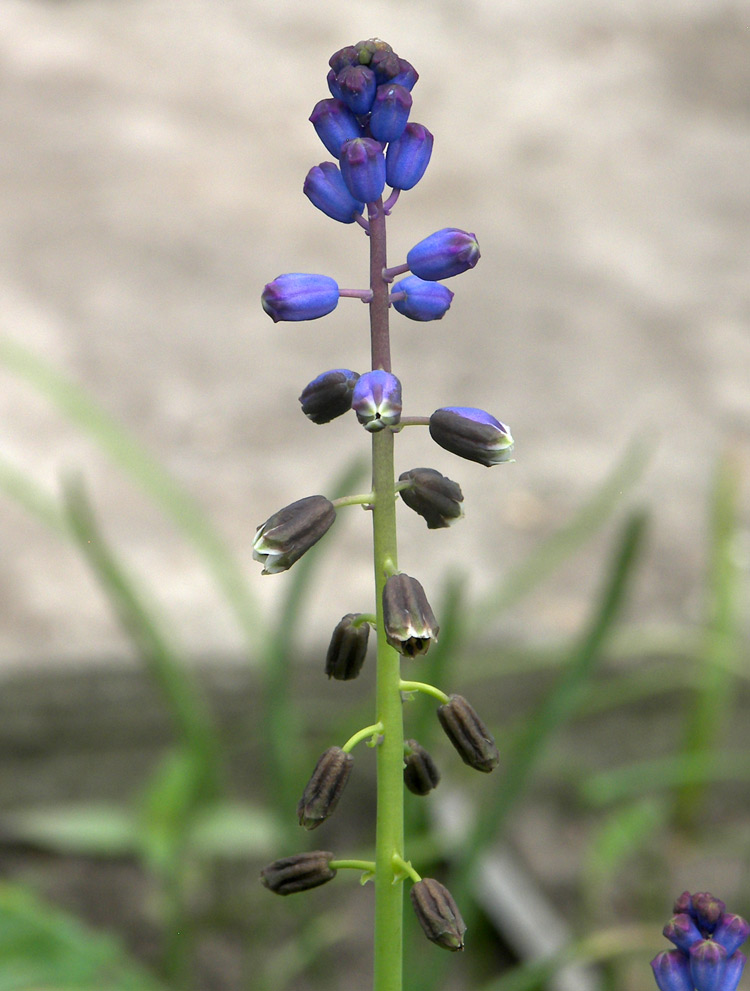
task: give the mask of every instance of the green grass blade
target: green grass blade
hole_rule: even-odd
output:
[[[540,543],[520,564],[510,570],[472,611],[474,626],[486,624],[486,618],[509,608],[531,592],[592,537],[607,522],[627,491],[632,488],[642,475],[648,460],[648,450],[642,443],[634,443],[626,451],[623,457],[593,494],[566,524]]]
[[[193,498],[134,439],[81,388],[19,343],[7,338],[0,338],[0,363],[46,398],[72,423],[87,434],[116,465],[142,488],[186,536],[204,559],[233,611],[248,644],[255,650],[262,640],[264,627],[263,616],[236,558]]]
[[[732,702],[732,678],[729,670],[737,661],[739,642],[739,621],[738,612],[740,571],[736,553],[740,482],[738,468],[728,457],[718,464],[711,500],[710,552],[703,650],[697,664],[698,685],[686,719],[684,749],[685,757],[706,760],[710,751],[716,749],[729,722],[729,712]],[[699,808],[704,798],[706,777],[684,782],[676,797],[674,820],[679,827],[689,830],[694,829]]]
[[[153,606],[146,606],[144,590],[138,588],[106,543],[97,525],[90,505],[80,482],[67,481],[64,486],[64,501],[72,533],[111,604],[125,632],[131,640],[150,674],[160,689],[170,712],[178,736],[204,768],[207,776],[206,784],[218,791],[218,740],[201,694],[193,682],[187,665],[160,627]]]

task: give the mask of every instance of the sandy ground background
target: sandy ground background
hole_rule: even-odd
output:
[[[390,260],[395,265],[418,239],[446,225],[476,231],[484,255],[476,270],[452,281],[455,303],[443,322],[422,325],[395,318],[394,353],[408,414],[425,414],[442,405],[480,405],[510,424],[517,442],[517,463],[489,470],[454,459],[413,430],[398,443],[398,470],[429,464],[462,483],[468,518],[452,530],[428,533],[419,519],[403,511],[401,566],[432,590],[456,566],[480,589],[573,511],[637,436],[651,439],[654,453],[637,495],[654,513],[648,558],[632,609],[634,616],[685,623],[699,618],[709,483],[718,455],[731,450],[747,476],[750,454],[750,3],[715,0],[476,0],[415,2],[184,0],[2,0],[0,7],[0,300],[3,335],[26,345],[80,383],[193,493],[241,556],[258,597],[272,610],[283,578],[262,578],[249,550],[254,527],[285,503],[320,490],[367,442],[352,418],[318,428],[301,417],[296,398],[305,383],[330,366],[365,370],[369,351],[364,307],[346,299],[329,318],[308,324],[272,324],[258,305],[262,285],[283,271],[321,271],[345,286],[364,285],[367,248],[360,228],[337,225],[314,210],[300,192],[306,170],[328,157],[306,120],[316,100],[326,97],[327,58],[333,51],[364,36],[380,35],[420,70],[412,116],[435,133],[434,157],[424,180],[401,200],[390,222]],[[108,535],[136,573],[148,579],[168,619],[194,655],[239,653],[240,637],[198,559],[168,522],[84,438],[29,388],[0,367],[0,455],[54,493],[64,470],[82,470]],[[0,667],[106,660],[128,651],[101,595],[75,553],[4,496],[0,502]],[[355,509],[341,526],[323,571],[310,624],[311,643],[323,642],[343,612],[370,608],[367,520]],[[510,634],[543,637],[573,630],[584,613],[606,543],[598,541],[509,622]]]

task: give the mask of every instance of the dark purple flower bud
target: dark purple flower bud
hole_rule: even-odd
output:
[[[388,142],[397,140],[403,133],[408,119],[412,104],[412,98],[410,93],[405,87],[392,83],[385,83],[377,88],[369,122],[370,130],[373,137],[381,142]]]
[[[313,851],[280,859],[267,866],[261,871],[260,878],[263,885],[271,891],[280,895],[286,895],[311,889],[323,884],[335,877],[337,871],[329,865],[334,858],[333,853],[325,851]]]
[[[745,942],[750,932],[750,924],[743,918],[737,915],[724,913],[713,934],[713,939],[725,948],[729,957]]]
[[[419,75],[415,68],[406,59],[399,59],[400,66],[399,71],[390,81],[403,86],[411,92],[419,77]]]
[[[404,782],[407,788],[414,794],[421,796],[426,795],[437,786],[440,780],[440,773],[431,755],[414,739],[405,741],[408,751],[404,759]]]
[[[438,945],[451,951],[461,951],[464,947],[464,935],[466,927],[456,904],[448,890],[436,880],[431,878],[425,878],[411,886],[410,896],[417,918],[427,938]]]
[[[393,188],[408,190],[414,187],[424,175],[431,156],[434,140],[432,133],[423,125],[416,123],[408,123],[399,139],[389,144],[386,153],[386,183]]]
[[[374,73],[367,65],[361,65],[346,66],[336,74],[336,86],[341,94],[340,98],[355,115],[364,115],[370,112],[375,96],[377,85]]]
[[[480,258],[479,247],[475,235],[455,228],[445,228],[425,238],[412,248],[407,255],[407,263],[412,273],[425,280],[435,281],[458,275],[474,267]]]
[[[687,953],[692,945],[703,938],[701,933],[688,913],[681,913],[674,916],[665,926],[663,930],[663,935],[672,942],[679,949]]]
[[[488,466],[492,466],[510,460],[514,444],[509,428],[485,411],[474,408],[462,407],[445,407],[434,412],[430,417],[429,428],[432,439],[447,451],[469,460]]]
[[[382,597],[384,614],[384,625],[387,642],[400,653],[410,658],[427,652],[432,641],[436,641],[440,630],[420,582],[414,578],[402,573],[388,577],[385,584]]]
[[[700,892],[692,895],[692,915],[698,927],[704,935],[710,935],[716,927],[726,909],[725,903],[708,892]]]
[[[463,495],[459,485],[434,469],[426,468],[416,468],[403,473],[399,477],[399,482],[411,481],[411,486],[400,490],[399,495],[407,506],[426,520],[428,529],[446,528],[463,516]]]
[[[365,40],[361,40],[354,46],[358,53],[358,59],[361,64],[366,65],[370,65],[373,58],[380,53],[392,53],[393,49],[388,43],[378,38],[373,38]]]
[[[662,951],[650,962],[659,991],[694,991],[688,958],[678,950]]]
[[[353,757],[340,748],[334,746],[325,751],[318,761],[312,776],[306,786],[297,807],[297,814],[300,824],[309,830],[315,829],[334,812],[351,772],[353,765]]]
[[[303,413],[316,424],[323,424],[351,410],[353,389],[359,377],[358,373],[347,369],[334,369],[321,374],[306,386],[299,398]]]
[[[315,106],[309,118],[318,136],[329,152],[338,159],[344,142],[362,136],[362,129],[356,117],[350,109],[339,99],[320,100]]]
[[[709,938],[694,944],[689,950],[690,972],[695,991],[723,991],[723,984],[727,966],[727,956],[725,948]]]
[[[337,82],[337,72],[332,68],[327,75],[327,82],[329,90],[334,98],[343,102],[342,97],[342,91]]]
[[[743,953],[737,951],[728,958],[722,991],[735,991],[741,978],[747,959]]]
[[[375,74],[377,84],[380,85],[390,82],[402,71],[401,61],[397,55],[392,51],[381,50],[377,52],[373,55],[369,65]]]
[[[689,914],[692,916],[693,911],[692,906],[692,896],[690,892],[684,891],[675,901],[673,905],[673,912],[676,914]]]
[[[337,166],[330,162],[324,162],[309,171],[303,185],[303,192],[318,209],[333,219],[343,223],[353,223],[357,215],[364,211],[364,203],[353,198],[350,193]]]
[[[355,65],[359,63],[359,52],[356,46],[346,46],[333,54],[329,60],[329,65],[336,73],[342,70],[346,66]]]
[[[382,194],[385,184],[385,160],[380,143],[371,138],[355,138],[344,143],[340,152],[340,168],[345,184],[353,197],[366,203],[377,201]]]
[[[328,531],[335,519],[336,511],[332,503],[322,495],[315,495],[298,500],[279,511],[257,528],[253,544],[253,558],[263,564],[263,574],[276,574],[287,570]]]
[[[329,678],[337,680],[352,680],[358,676],[362,668],[366,655],[370,630],[369,622],[362,620],[360,614],[347,614],[339,622],[333,632],[326,656],[325,671]]]
[[[339,298],[339,286],[331,277],[315,274],[289,273],[281,275],[265,286],[261,298],[263,309],[275,322],[310,320],[324,316],[336,308]]]
[[[352,398],[352,406],[360,423],[370,432],[376,432],[387,426],[393,426],[399,423],[402,409],[401,386],[400,382],[393,374],[380,370],[375,370],[361,375],[354,387]]]
[[[443,729],[464,763],[477,770],[487,773],[491,772],[499,763],[499,753],[492,735],[471,705],[461,695],[452,694],[447,703],[438,707],[437,715]]]
[[[399,313],[413,320],[426,321],[441,319],[450,307],[454,294],[439,282],[427,281],[420,279],[416,276],[411,275],[404,278],[393,285],[391,290],[393,294],[400,292],[407,293],[403,299],[393,299],[393,306]]]

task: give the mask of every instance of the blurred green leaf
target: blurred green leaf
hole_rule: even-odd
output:
[[[114,938],[96,933],[67,914],[51,907],[27,889],[16,885],[0,883],[0,991],[164,991],[163,987],[143,969],[128,958],[123,948]]]
[[[590,887],[595,889],[592,897],[595,901],[598,892],[609,889],[615,877],[629,859],[637,853],[646,839],[664,824],[666,817],[666,804],[647,797],[617,809],[605,819],[588,844],[584,869]]]
[[[277,850],[278,836],[278,823],[272,813],[262,807],[240,802],[218,802],[197,814],[191,830],[189,840],[190,847],[198,856],[222,858],[241,858],[271,855]]]
[[[5,833],[14,839],[62,854],[93,856],[117,856],[134,855],[138,850],[138,832],[134,815],[121,807],[103,802],[82,803],[45,806],[3,815],[3,828]]]

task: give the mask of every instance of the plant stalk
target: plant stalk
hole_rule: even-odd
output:
[[[373,527],[377,646],[376,720],[383,725],[382,742],[377,749],[377,812],[376,837],[374,973],[374,991],[402,991],[403,921],[403,885],[394,881],[393,856],[404,858],[403,798],[403,721],[400,688],[400,656],[387,642],[384,629],[382,595],[389,568],[397,566],[397,551],[393,452],[394,434],[387,428],[373,434],[372,443],[373,491],[374,495]],[[370,284],[372,292],[370,311],[372,369],[391,371],[388,312],[388,286],[383,277],[386,266],[386,217],[380,200],[368,206],[370,242]]]

